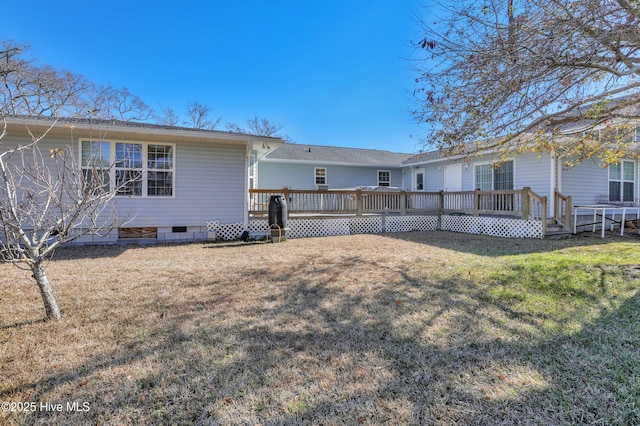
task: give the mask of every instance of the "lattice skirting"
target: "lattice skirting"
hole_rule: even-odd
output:
[[[441,229],[450,231],[474,234],[485,234],[495,236],[513,238],[543,238],[542,222],[537,221],[507,218],[476,217],[470,216],[457,216],[443,215],[442,220]]]
[[[381,216],[338,218],[291,219],[288,222],[287,238],[296,238],[389,232],[434,231],[438,229],[438,217],[427,215],[415,215],[411,216]],[[484,234],[503,237],[516,238],[543,238],[541,222],[516,219],[442,215],[441,229],[450,231],[477,234]],[[221,224],[217,221],[207,222],[208,239],[234,240],[239,239],[245,229],[243,223]],[[247,230],[251,233],[268,233],[269,229],[267,220],[251,220]]]

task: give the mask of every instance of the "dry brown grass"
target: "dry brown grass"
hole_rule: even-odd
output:
[[[25,272],[0,264],[0,402],[36,402],[35,412],[0,411],[0,423],[53,424],[497,424],[634,423],[640,414],[640,374],[624,374],[626,368],[639,367],[638,280],[628,262],[606,278],[607,289],[575,297],[582,305],[560,294],[557,304],[541,313],[522,306],[518,294],[506,294],[497,281],[511,260],[537,252],[582,252],[610,250],[608,244],[594,238],[557,241],[511,240],[441,232],[388,235],[369,235],[293,240],[278,244],[84,247],[61,250],[47,268],[64,317],[60,323],[42,322],[43,310],[37,289]],[[617,239],[618,249],[640,260],[637,244]],[[66,402],[89,402],[88,412],[67,412]],[[40,403],[63,403],[63,412],[46,412]]]

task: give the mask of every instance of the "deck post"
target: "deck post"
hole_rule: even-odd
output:
[[[362,217],[363,203],[363,197],[362,190],[357,188],[356,193],[356,216],[360,217],[361,215]]]
[[[478,188],[474,189],[473,202],[473,216],[477,217],[479,216],[480,198],[480,190],[481,189]]]
[[[530,187],[524,187],[522,190],[522,219],[524,220],[528,220],[530,216]]]
[[[442,229],[442,217],[444,213],[444,191],[442,190],[437,194],[439,195],[438,202],[438,214],[437,229],[440,230]]]
[[[566,201],[565,223],[566,225],[568,230],[572,230],[573,229],[573,225],[572,220],[573,222],[572,207],[572,198],[571,196],[567,196]]]
[[[542,227],[543,239],[546,235],[547,229],[547,197],[543,195],[542,200]]]
[[[406,214],[406,203],[407,199],[406,192],[404,189],[400,191],[400,198],[401,210],[400,214],[403,216],[407,215]]]
[[[283,195],[285,198],[286,203],[288,207],[287,210],[287,219],[289,218],[291,210],[291,200],[290,196],[289,189],[288,187],[284,187],[283,190]]]

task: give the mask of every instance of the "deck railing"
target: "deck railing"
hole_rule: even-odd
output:
[[[539,196],[526,187],[520,190],[438,192],[385,191],[351,190],[305,190],[277,189],[249,189],[249,214],[254,215],[264,215],[268,213],[269,200],[272,195],[283,195],[287,201],[288,214],[310,214],[317,215],[340,214],[352,214],[358,216],[365,214],[393,213],[397,214],[422,213],[444,214],[457,213],[475,215],[505,215],[538,220],[546,224],[547,212],[547,198]]]
[[[556,222],[562,225],[564,230],[572,230],[573,226],[572,221],[573,221],[572,214],[572,197],[563,195],[556,190],[554,190],[554,212],[553,216]]]

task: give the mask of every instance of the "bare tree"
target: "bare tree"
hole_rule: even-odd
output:
[[[161,108],[160,114],[156,114],[155,119],[156,123],[169,126],[179,126],[179,118],[173,109],[167,107],[165,108]]]
[[[56,248],[86,235],[105,235],[120,226],[124,221],[108,203],[117,192],[109,188],[108,169],[96,162],[88,167],[81,168],[74,156],[70,146],[51,149],[45,158],[39,147],[39,142],[47,135],[47,131],[37,136],[30,131],[31,143],[6,149],[0,155],[0,260],[29,268],[40,291],[48,319],[60,319],[60,313],[45,271],[45,261],[52,256]],[[7,125],[3,119],[5,131]]]
[[[202,129],[213,130],[218,125],[222,118],[213,119],[209,117],[212,111],[211,107],[204,105],[196,101],[193,102],[188,102],[186,106],[186,111],[188,119],[184,124],[195,129]]]
[[[280,131],[285,127],[281,124],[272,122],[265,118],[261,118],[254,114],[254,117],[247,120],[244,128],[234,123],[227,123],[225,126],[228,131],[251,134],[253,135],[282,138],[286,143],[293,143],[293,140],[287,135],[280,134]]]
[[[90,86],[81,78],[67,72],[59,72],[49,67],[38,67],[23,59],[25,48],[5,42],[0,53],[0,162],[0,260],[28,268],[40,290],[48,319],[60,319],[60,313],[45,271],[45,262],[58,247],[86,235],[104,235],[124,223],[127,219],[118,216],[111,201],[118,191],[117,185],[126,185],[126,182],[110,182],[109,172],[113,166],[100,161],[99,151],[84,154],[82,167],[78,164],[70,147],[64,146],[53,148],[48,152],[41,152],[40,143],[57,123],[59,114],[77,110]],[[29,137],[26,142],[7,139],[9,124],[20,127]],[[40,125],[30,127],[24,115],[52,116],[46,122],[50,124],[45,129]],[[73,142],[73,125],[68,127]],[[34,128],[40,129],[37,134]]]
[[[49,66],[36,66],[30,58],[26,57],[29,47],[4,40],[0,42],[0,115],[27,115],[56,116],[75,113],[79,105],[83,104],[83,96],[91,85],[85,78],[67,71],[56,70]]]
[[[84,92],[84,106],[76,115],[105,119],[111,119],[123,121],[148,122],[154,115],[154,110],[150,107],[136,95],[132,93],[125,87],[118,89],[111,86],[97,86],[93,85]]]
[[[137,96],[132,93],[126,88],[117,89],[110,86],[98,86],[81,76],[65,70],[57,70],[47,65],[37,66],[27,55],[30,47],[5,40],[0,42],[0,83],[2,87],[0,93],[0,115],[29,115],[54,117],[65,116],[86,117],[144,122],[149,120],[153,115],[153,110]]]
[[[481,139],[480,147],[507,150],[543,149],[580,159],[597,156],[607,161],[616,161],[628,145],[640,110],[640,12],[637,2],[622,0],[456,0],[427,8],[421,23],[424,35],[415,42],[422,53],[415,92],[419,107],[414,112],[416,120],[427,127],[426,141],[441,148],[470,150]]]

